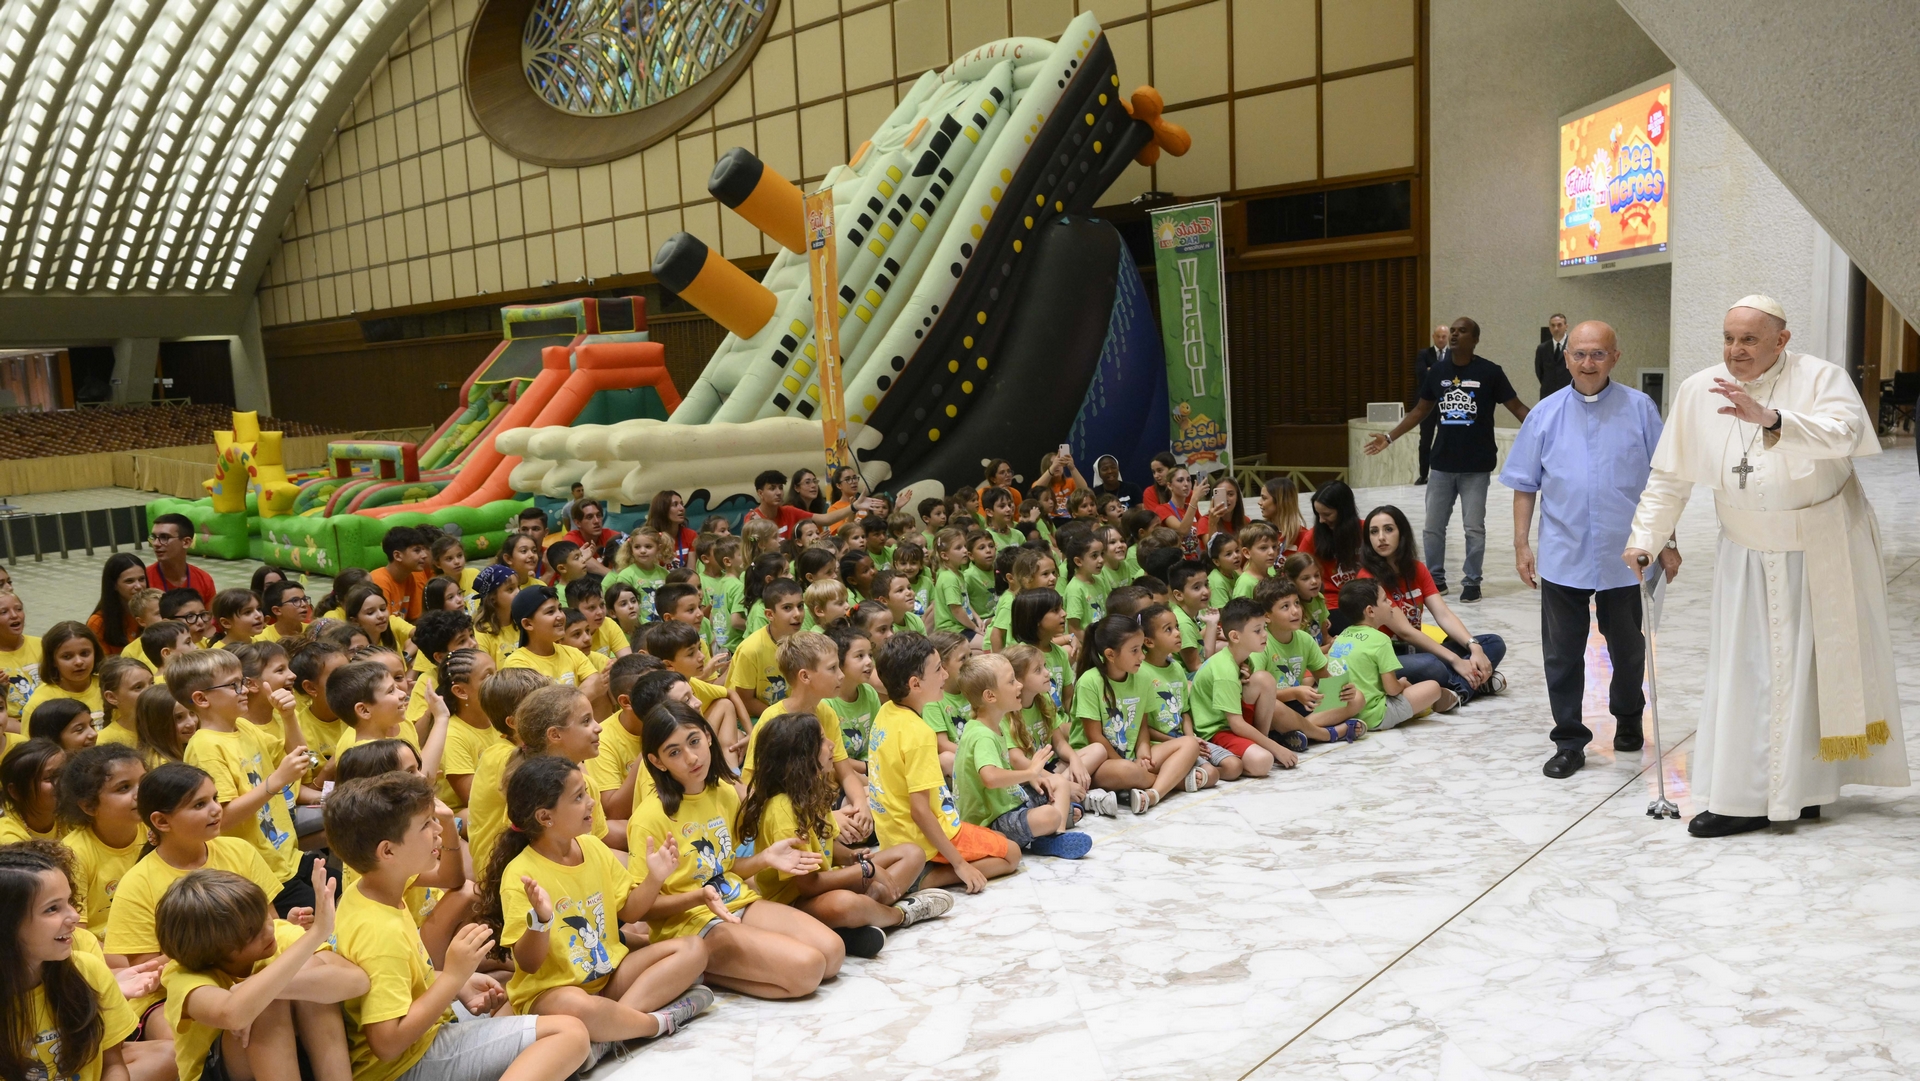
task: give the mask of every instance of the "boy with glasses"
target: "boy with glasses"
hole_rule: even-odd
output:
[[[188,587],[200,595],[203,604],[210,607],[217,590],[212,577],[205,571],[188,563],[186,557],[196,530],[192,520],[180,513],[167,513],[156,517],[149,538],[156,560],[146,568],[149,586],[168,591]]]
[[[301,853],[287,803],[277,794],[304,776],[312,760],[306,747],[298,748],[270,767],[259,735],[236,724],[243,711],[244,676],[240,659],[225,649],[177,651],[168,657],[164,670],[167,686],[177,700],[195,713],[198,727],[185,748],[183,761],[204,771],[214,781],[216,797],[223,806],[221,833],[251,842],[283,887],[273,904],[283,919],[293,908],[312,907],[311,866],[315,853]]]
[[[298,637],[303,634],[312,616],[311,602],[303,585],[290,579],[281,579],[270,584],[265,588],[262,606],[270,622],[256,640],[276,641]]]
[[[187,625],[192,635],[194,646],[207,647],[213,625],[212,617],[207,605],[198,592],[189,587],[167,591],[161,598],[160,611],[163,620],[175,621]]]

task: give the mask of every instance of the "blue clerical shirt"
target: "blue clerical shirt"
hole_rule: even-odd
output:
[[[1515,491],[1539,493],[1540,522],[1536,564],[1541,578],[1571,588],[1598,590],[1637,585],[1636,577],[1620,558],[1639,499],[1649,479],[1651,458],[1663,427],[1656,407],[1648,395],[1611,381],[1590,399],[1570,385],[1546,397],[1525,417],[1499,479]]]

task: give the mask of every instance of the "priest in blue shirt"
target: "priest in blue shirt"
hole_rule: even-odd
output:
[[[1644,638],[1641,629],[1641,599],[1635,574],[1618,559],[1650,472],[1652,455],[1661,433],[1661,418],[1649,396],[1609,379],[1620,356],[1613,327],[1593,320],[1575,327],[1568,335],[1565,356],[1572,383],[1543,398],[1525,418],[1499,480],[1513,490],[1514,534],[1518,574],[1529,587],[1540,590],[1545,676],[1554,723],[1551,738],[1557,750],[1542,769],[1546,777],[1567,778],[1585,765],[1585,748],[1593,736],[1582,718],[1590,599],[1613,666],[1608,708],[1616,719],[1614,749],[1629,753],[1642,748]],[[1670,539],[1659,560],[1670,581],[1681,565],[1678,549]],[[1538,556],[1528,542],[1536,501],[1541,511]]]

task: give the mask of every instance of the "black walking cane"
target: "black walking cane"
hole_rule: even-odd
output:
[[[1658,783],[1658,798],[1649,804],[1646,815],[1658,819],[1679,819],[1681,815],[1676,804],[1667,798],[1664,785],[1664,760],[1658,717],[1656,666],[1656,642],[1666,585],[1666,574],[1657,564],[1642,556],[1635,571],[1640,579],[1643,607],[1642,622],[1646,645],[1646,677],[1648,688],[1648,718],[1651,726],[1656,755],[1654,766]]]

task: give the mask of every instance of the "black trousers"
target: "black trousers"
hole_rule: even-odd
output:
[[[1426,478],[1429,473],[1429,459],[1437,428],[1438,411],[1432,411],[1421,421],[1418,448],[1419,477]]]
[[[1546,684],[1554,723],[1551,739],[1560,749],[1583,750],[1593,737],[1581,717],[1586,679],[1585,655],[1590,626],[1589,602],[1591,598],[1601,634],[1606,642],[1613,672],[1609,688],[1609,711],[1626,729],[1638,730],[1646,703],[1642,686],[1645,663],[1645,640],[1640,626],[1641,600],[1636,585],[1596,591],[1562,586],[1540,578],[1542,635]]]

